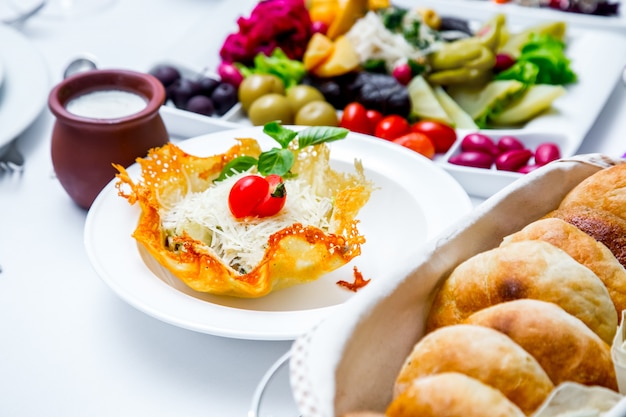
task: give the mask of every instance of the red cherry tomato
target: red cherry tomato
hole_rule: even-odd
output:
[[[376,126],[374,133],[375,136],[388,140],[392,140],[410,132],[410,125],[406,119],[398,115],[389,115],[382,118]]]
[[[456,131],[450,126],[440,122],[428,120],[422,120],[415,123],[411,126],[411,131],[414,132],[421,133],[429,137],[434,144],[436,153],[443,153],[447,152],[457,139]]]
[[[370,109],[366,111],[366,117],[368,121],[369,127],[369,134],[373,134],[378,123],[382,120],[383,116],[383,114],[382,113],[378,111],[373,109]]]
[[[367,111],[363,105],[357,102],[354,102],[349,104],[345,107],[340,121],[339,126],[347,129],[353,132],[368,134],[372,133],[366,113]]]
[[[283,180],[279,175],[271,174],[264,178],[269,183],[269,191],[265,197],[253,210],[253,214],[254,214],[260,217],[268,217],[276,214],[284,207],[286,200],[286,189]]]
[[[421,154],[426,157],[430,159],[434,158],[435,152],[435,147],[429,137],[423,134],[415,132],[413,132],[403,135],[392,140],[392,142],[401,145]]]
[[[285,203],[286,197],[286,193],[282,179],[280,176],[272,174],[265,178],[257,175],[249,175],[241,178],[234,184],[229,194],[228,202],[230,210],[234,217],[241,218],[251,216],[267,217],[278,213]]]

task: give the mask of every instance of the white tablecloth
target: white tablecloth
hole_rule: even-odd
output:
[[[31,417],[245,416],[257,383],[273,362],[289,349],[291,342],[263,342],[222,338],[186,330],[161,322],[131,307],[106,286],[94,272],[86,256],[83,244],[83,229],[86,213],[74,205],[54,177],[49,150],[53,118],[46,108],[20,138],[18,144],[26,159],[25,171],[19,180],[0,175],[0,416]],[[95,55],[101,67],[145,70],[160,59],[176,60],[194,65],[215,65],[224,34],[233,28],[236,17],[249,11],[254,1],[200,0],[116,0],[112,6],[92,14],[66,19],[43,13],[29,21],[22,31],[41,51],[48,66],[51,87],[61,80],[63,67],[74,57],[85,52]],[[581,152],[600,151],[620,156],[626,149],[626,96],[620,84],[582,146]],[[274,402],[274,416],[293,416],[291,398]]]

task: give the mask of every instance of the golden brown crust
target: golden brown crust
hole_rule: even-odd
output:
[[[498,390],[528,415],[538,408],[554,387],[549,377],[539,364],[531,355],[502,333],[489,328],[475,325],[461,324],[441,328],[423,337],[416,345],[407,358],[396,380],[393,393],[398,396],[410,386],[414,379],[445,372],[458,372],[476,379]]]
[[[477,254],[458,265],[437,292],[427,319],[426,330],[431,331],[440,327],[463,322],[471,314],[484,308],[500,303],[517,299],[528,298],[553,302],[581,320],[605,342],[610,344],[617,327],[617,314],[606,288],[600,279],[590,270],[577,262],[563,251],[548,243],[540,240],[529,240],[510,244]]]
[[[587,385],[598,385],[618,391],[617,384],[609,346],[578,319],[569,314],[555,304],[537,300],[522,299],[495,305],[472,314],[464,323],[489,327],[506,335],[534,357],[550,377],[555,386],[567,380]]]
[[[393,400],[386,412],[386,417],[456,417],[460,416],[469,417],[482,417],[486,415],[493,417],[521,417],[525,414],[499,391],[475,379],[459,373],[442,373],[435,375],[427,376],[413,381],[405,392]]]
[[[584,206],[604,210],[610,212],[619,217],[626,220],[626,164],[622,163],[602,170],[588,177],[571,190],[562,201],[559,208],[568,208],[578,206]]]
[[[502,245],[525,240],[543,240],[565,251],[578,262],[592,270],[602,281],[608,290],[616,310],[620,312],[626,308],[626,269],[619,262],[610,250],[602,243],[572,224],[555,217],[541,219],[531,223],[521,230],[504,238]]]
[[[549,213],[545,217],[559,218],[575,226],[606,246],[623,266],[626,267],[626,220],[610,212],[604,210],[582,206],[572,206],[570,207],[560,208]]]

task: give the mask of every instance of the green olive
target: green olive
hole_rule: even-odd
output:
[[[261,96],[272,93],[284,94],[285,91],[283,82],[276,76],[268,74],[251,74],[243,80],[238,89],[238,97],[239,101],[242,105],[243,109],[247,112],[254,101]]]
[[[295,125],[324,126],[338,126],[339,121],[336,109],[329,103],[321,100],[313,101],[306,104],[296,113],[295,120]]]
[[[288,99],[283,94],[271,93],[262,96],[255,100],[250,107],[248,113],[249,118],[253,125],[263,125],[272,121],[280,121],[283,125],[293,124],[294,114]]]
[[[320,91],[314,87],[304,84],[300,85],[296,85],[292,87],[287,90],[286,96],[289,100],[293,110],[295,114],[306,104],[312,101],[325,101],[324,97]]]

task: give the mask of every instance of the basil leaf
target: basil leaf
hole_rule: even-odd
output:
[[[280,144],[283,149],[286,149],[291,141],[297,136],[297,132],[291,130],[284,127],[278,121],[274,121],[268,123],[264,125],[263,132],[274,139]]]
[[[298,133],[298,148],[301,149],[307,146],[311,146],[326,142],[336,141],[345,138],[350,130],[347,129],[334,127],[318,126],[313,126],[304,129]]]
[[[294,163],[295,157],[292,151],[288,149],[273,148],[273,149],[262,153],[259,157],[258,166],[258,170],[261,175],[266,176],[272,174],[283,176],[289,172]]]
[[[233,159],[225,165],[220,174],[214,181],[215,182],[221,181],[237,173],[240,173],[248,170],[257,164],[257,159],[253,157],[249,156],[241,156]]]

